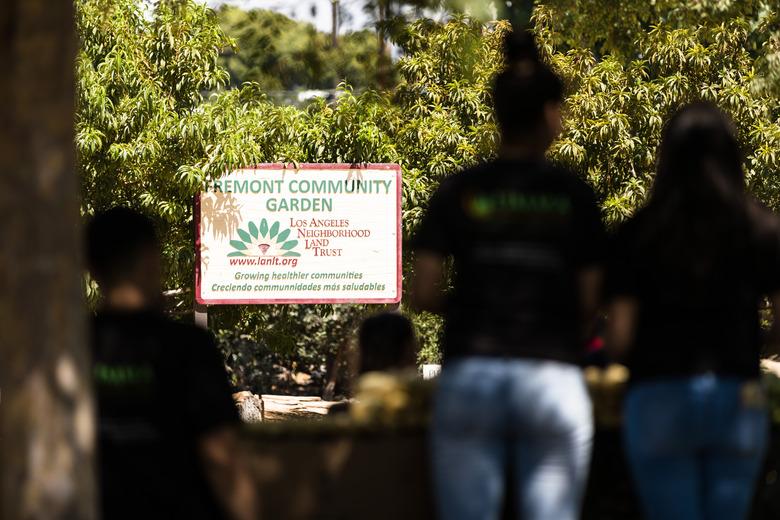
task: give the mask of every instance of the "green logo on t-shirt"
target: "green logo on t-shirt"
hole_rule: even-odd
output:
[[[476,219],[487,219],[500,214],[552,214],[562,216],[568,215],[571,210],[571,200],[566,196],[551,194],[530,194],[521,192],[505,191],[500,192],[475,194],[465,197],[465,209],[470,216]]]
[[[96,381],[100,384],[106,386],[118,387],[129,386],[141,386],[150,384],[154,378],[154,373],[152,367],[143,365],[120,365],[97,363],[94,368],[93,373]]]

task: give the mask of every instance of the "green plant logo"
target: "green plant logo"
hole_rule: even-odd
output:
[[[289,240],[291,229],[280,230],[281,224],[277,221],[270,225],[266,219],[262,219],[258,226],[253,222],[249,222],[247,231],[239,228],[236,233],[241,240],[231,240],[230,244],[234,250],[227,257],[261,257],[265,256],[300,257],[300,253],[294,251],[299,242],[295,239]]]

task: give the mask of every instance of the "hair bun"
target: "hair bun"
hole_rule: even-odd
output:
[[[504,44],[504,53],[508,66],[522,62],[530,62],[537,63],[541,62],[539,52],[534,37],[530,32],[524,30],[522,31],[511,31],[506,36]]]

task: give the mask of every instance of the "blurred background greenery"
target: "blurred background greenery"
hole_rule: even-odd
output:
[[[223,5],[217,12],[221,28],[236,41],[236,49],[225,53],[221,61],[230,74],[230,86],[239,87],[246,82],[255,82],[267,93],[274,93],[278,100],[290,102],[297,99],[285,99],[285,93],[309,89],[334,89],[343,81],[359,91],[376,86],[379,48],[378,39],[375,30],[367,29],[348,33],[338,38],[338,45],[334,46],[331,34],[317,30],[313,25],[295,20],[276,12],[260,9],[245,11],[237,7]]]
[[[607,223],[620,222],[643,203],[653,177],[654,159],[663,121],[681,104],[700,98],[716,102],[733,116],[740,132],[750,190],[772,209],[780,208],[780,38],[780,23],[776,3],[764,0],[673,0],[605,2],[594,0],[549,0],[537,2],[397,1],[386,0],[361,2],[371,21],[369,28],[333,35],[275,12],[222,7],[216,11],[192,0],[76,0],[79,37],[77,140],[84,215],[119,204],[137,208],[157,221],[163,238],[170,312],[184,319],[192,318],[194,257],[192,199],[204,183],[233,168],[264,162],[396,162],[403,167],[403,223],[405,239],[413,234],[429,198],[443,177],[494,155],[498,137],[490,105],[490,84],[502,64],[500,42],[511,23],[530,22],[545,57],[566,81],[565,131],[550,151],[550,159],[570,168],[595,187]],[[358,306],[235,306],[210,309],[211,327],[221,332],[226,355],[245,360],[269,352],[284,357],[279,365],[304,367],[315,379],[336,361],[337,350],[349,341],[362,316],[380,309]],[[431,316],[413,316],[422,340],[420,362],[437,361],[441,321]],[[89,280],[86,291],[93,302],[97,294]],[[405,256],[405,276],[410,276],[409,254]]]

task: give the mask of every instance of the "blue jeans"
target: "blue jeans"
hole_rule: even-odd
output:
[[[444,366],[437,391],[432,432],[432,451],[437,509],[440,518],[448,520],[497,520],[502,511],[510,465],[519,518],[526,520],[574,520],[578,517],[589,465],[593,430],[591,405],[580,368],[569,364],[539,360],[482,358],[474,357],[456,361]]]
[[[768,418],[764,407],[762,390],[757,382],[703,375],[695,377],[637,383],[629,391],[625,405],[625,441],[629,461],[647,520],[742,520],[748,515],[756,481],[768,440]]]

